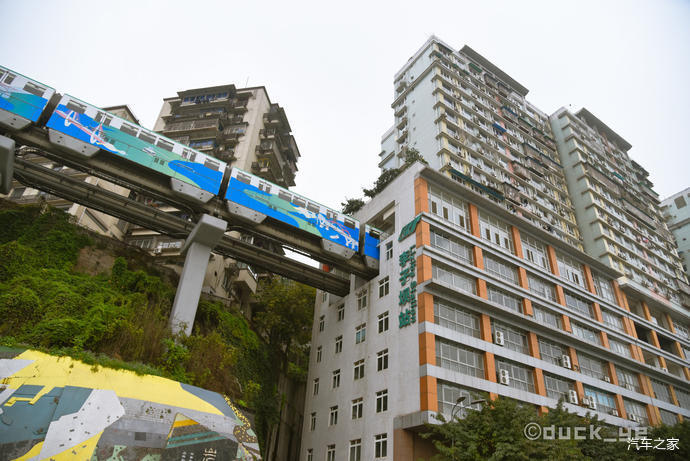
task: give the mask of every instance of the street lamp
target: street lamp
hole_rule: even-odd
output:
[[[471,401],[467,407],[461,404],[466,400],[467,396],[459,396],[456,401],[456,402],[452,408],[451,413],[451,418],[450,422],[454,422],[456,415],[457,410],[463,411],[462,410],[473,405],[481,403],[485,403],[487,401],[484,399],[480,399]],[[454,446],[454,432],[451,438],[451,450]],[[453,459],[455,459],[455,456],[453,452]]]

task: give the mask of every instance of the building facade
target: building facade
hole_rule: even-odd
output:
[[[369,282],[351,277],[351,293],[344,298],[317,292],[301,453],[301,460],[429,459],[434,449],[418,435],[439,411],[448,418],[459,395],[471,400],[511,397],[544,413],[562,398],[567,409],[581,415],[592,412],[613,425],[672,424],[690,415],[690,312],[677,299],[634,286],[622,268],[592,252],[587,243],[591,236],[577,215],[579,203],[569,190],[568,167],[557,147],[559,125],[524,99],[527,90],[467,46],[456,53],[433,36],[395,76],[395,125],[383,135],[380,168],[400,167],[407,149],[416,148],[430,165],[412,164],[356,214],[359,220],[382,230],[380,274]],[[670,290],[678,276],[673,263],[663,270]]]
[[[682,266],[686,276],[690,276],[690,206],[687,205],[690,200],[690,188],[686,189],[671,196],[661,202],[662,211],[668,227],[674,237],[677,250],[682,262]]]

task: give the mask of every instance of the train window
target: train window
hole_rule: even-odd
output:
[[[319,206],[311,203],[308,203],[307,206],[307,210],[318,214],[320,210]]]
[[[337,213],[332,210],[326,210],[326,215],[327,219],[332,221],[337,219]]]
[[[17,75],[15,75],[11,73],[7,73],[7,74],[4,80],[4,83],[9,84],[11,84],[14,80],[16,76]]]
[[[271,185],[268,183],[264,182],[260,182],[259,185],[259,189],[267,193],[271,193]]]
[[[143,130],[139,133],[138,138],[140,139],[151,144],[154,144],[157,138],[153,135]]]
[[[220,164],[216,161],[210,158],[206,158],[204,164],[204,166],[214,170],[218,171],[220,167]]]
[[[71,111],[78,112],[76,113],[84,114],[86,110],[86,105],[82,104],[79,103],[73,100],[69,100],[66,105],[66,108]]]
[[[188,149],[184,149],[183,152],[182,157],[187,159],[192,162],[194,162],[196,158],[196,152],[192,151]]]
[[[112,121],[112,117],[103,112],[99,111],[98,111],[94,119],[96,122],[105,124],[106,125],[110,126],[110,125]]]
[[[238,171],[236,178],[239,181],[247,184],[251,184],[251,178],[250,176]]]
[[[280,198],[289,202],[293,201],[292,200],[292,196],[289,193],[282,190],[281,191],[280,189],[278,194]]]
[[[157,146],[158,146],[170,152],[172,152],[174,147],[173,143],[170,142],[162,139],[158,139]]]
[[[356,228],[355,222],[352,220],[345,218],[344,221],[344,225],[349,228],[354,229]]]
[[[121,131],[132,136],[136,137],[139,130],[135,127],[125,123],[122,123],[120,130]]]
[[[306,201],[303,199],[299,197],[295,196],[292,201],[292,203],[299,207],[304,208],[305,208],[306,204]]]
[[[32,82],[27,82],[24,87],[24,90],[31,94],[41,97],[42,97],[46,90],[46,88],[39,85],[35,84]]]

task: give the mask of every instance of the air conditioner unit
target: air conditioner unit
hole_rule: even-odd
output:
[[[153,253],[156,254],[161,254],[162,250],[160,247],[157,247],[153,249]]]
[[[640,420],[640,419],[638,415],[630,413],[628,417],[630,421],[638,422],[639,424]]]
[[[611,383],[611,378],[608,376],[604,376],[604,381],[608,383]]]
[[[495,344],[502,346],[504,346],[504,336],[503,332],[500,331],[496,331],[494,335],[494,340]]]
[[[587,406],[589,409],[596,410],[597,408],[597,404],[595,398],[594,398],[590,396],[586,396],[584,397],[583,398],[583,404]]]
[[[618,410],[614,409],[612,409],[611,411],[610,409],[610,413],[613,417],[614,416],[618,417],[619,415]]]
[[[566,368],[571,369],[572,367],[571,360],[569,356],[567,355],[562,355],[561,360],[561,365]]]
[[[664,367],[661,367],[661,370],[664,372],[668,373],[668,369]]]
[[[499,380],[500,384],[509,385],[510,383],[510,375],[509,370],[504,369],[500,369],[502,370],[499,370]]]
[[[635,389],[633,385],[629,383],[626,383],[625,386],[625,388],[631,391],[634,391]]]
[[[574,390],[569,390],[568,395],[568,399],[569,403],[576,405],[578,404],[578,396],[576,391]]]

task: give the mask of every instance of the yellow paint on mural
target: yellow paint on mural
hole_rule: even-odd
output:
[[[27,453],[22,456],[18,458],[16,458],[12,461],[25,461],[37,456],[38,456],[42,447],[44,442],[39,442],[30,449]]]
[[[49,392],[53,387],[76,386],[97,389],[114,390],[119,397],[137,399],[167,405],[192,409],[217,415],[222,415],[221,411],[206,401],[184,390],[179,382],[160,377],[148,375],[139,375],[127,370],[121,370],[99,367],[97,371],[93,371],[92,366],[68,357],[58,357],[32,350],[28,350],[19,355],[15,359],[33,360],[32,364],[21,370],[16,377],[11,376],[5,379],[5,384],[13,389],[17,389],[22,385],[32,385],[45,386],[38,394],[43,395]],[[34,401],[39,400],[34,396]]]
[[[103,432],[103,430],[97,434],[73,447],[71,447],[66,450],[41,461],[90,461],[95,450],[98,442]]]

